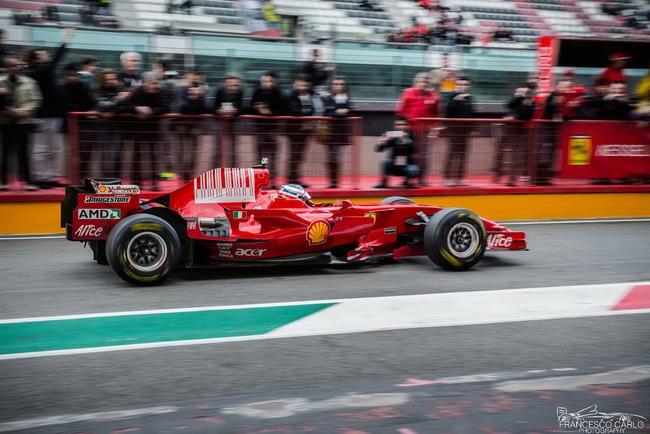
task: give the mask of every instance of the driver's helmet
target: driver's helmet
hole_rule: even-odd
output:
[[[302,186],[298,184],[288,184],[282,186],[278,192],[280,196],[285,197],[290,197],[297,198],[301,200],[306,203],[310,201],[311,197],[307,190]]]

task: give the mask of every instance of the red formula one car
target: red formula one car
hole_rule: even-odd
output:
[[[109,263],[122,279],[138,285],[151,285],[164,281],[177,266],[193,267],[304,263],[354,263],[381,259],[426,255],[437,265],[447,270],[466,270],[477,264],[487,250],[526,250],[525,233],[512,231],[497,223],[480,217],[465,209],[420,205],[404,197],[389,197],[376,204],[357,205],[345,199],[336,204],[314,204],[301,186],[289,185],[277,190],[264,189],[269,183],[269,172],[263,164],[252,168],[219,168],[208,171],[176,190],[150,200],[141,200],[139,186],[122,184],[120,180],[86,180],[82,187],[66,187],[66,195],[61,207],[61,224],[69,240],[88,242],[98,263]]]

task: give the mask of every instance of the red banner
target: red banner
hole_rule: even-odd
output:
[[[538,88],[540,93],[547,96],[553,89],[553,68],[556,64],[558,47],[558,41],[556,37],[550,36],[543,36],[538,39],[537,60],[537,69],[539,76]]]
[[[650,131],[642,130],[633,122],[607,121],[572,121],[563,123],[560,132],[560,142],[562,149],[562,158],[560,172],[560,178],[597,178],[614,179],[641,176],[650,176]]]

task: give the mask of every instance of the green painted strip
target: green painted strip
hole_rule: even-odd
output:
[[[216,310],[115,316],[73,319],[0,324],[0,355],[21,353],[141,344],[150,343],[260,335],[331,306],[336,303]]]

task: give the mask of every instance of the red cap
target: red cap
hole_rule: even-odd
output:
[[[631,59],[631,56],[628,55],[624,53],[618,52],[620,53],[615,53],[609,56],[609,60],[611,61],[622,60],[626,60]]]

